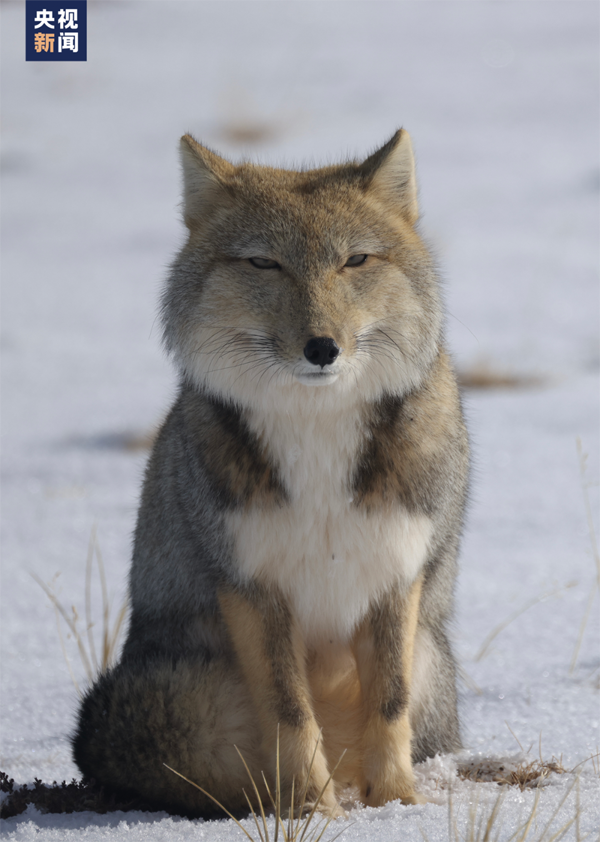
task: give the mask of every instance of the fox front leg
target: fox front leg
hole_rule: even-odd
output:
[[[335,796],[320,738],[320,732],[312,709],[305,665],[306,657],[305,647],[285,599],[255,588],[242,592],[230,590],[219,594],[219,603],[243,674],[253,699],[263,737],[264,754],[274,780],[278,749],[282,800],[284,806],[289,805],[293,781],[296,807],[304,797],[307,805],[314,804],[320,796],[319,810],[332,816],[343,815]]]
[[[380,806],[392,800],[399,799],[408,804],[419,803],[424,800],[414,793],[414,779],[411,757],[412,732],[409,720],[409,701],[414,643],[418,617],[422,582],[419,577],[406,594],[395,588],[374,605],[358,630],[353,645],[361,687],[364,708],[365,724],[362,749],[361,798],[369,806]]]

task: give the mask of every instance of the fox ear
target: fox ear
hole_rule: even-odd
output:
[[[417,191],[414,159],[410,137],[406,130],[402,129],[396,132],[390,141],[364,161],[361,168],[368,181],[369,189],[376,192],[392,201],[396,206],[400,206],[401,211],[412,224],[418,219],[418,210]]]
[[[219,200],[219,196],[226,197],[225,179],[234,172],[234,166],[194,140],[190,135],[186,134],[180,140],[180,151],[184,182],[183,206],[185,223],[188,228],[194,227],[196,223],[204,217],[209,207]]]

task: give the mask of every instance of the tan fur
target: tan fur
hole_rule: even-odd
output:
[[[392,592],[384,604],[364,621],[355,638],[353,646],[365,704],[368,711],[363,738],[363,755],[361,795],[369,806],[378,806],[399,797],[406,803],[415,803],[414,778],[412,771],[411,752],[412,731],[409,719],[408,697],[410,693],[414,640],[417,623],[422,582],[420,577],[411,587],[408,593]]]
[[[354,658],[350,646],[329,646],[322,644],[318,651],[310,650],[308,656],[308,675],[315,718],[323,734],[323,744],[328,767],[332,771],[337,765],[334,780],[337,790],[359,785],[362,762],[361,742],[364,729],[365,717],[361,688]]]
[[[275,764],[278,751],[283,786],[282,791],[283,803],[289,804],[292,778],[299,794],[305,791],[308,803],[315,803],[320,795],[323,808],[333,814],[338,812],[332,783],[327,784],[328,770],[317,723],[313,713],[306,671],[306,651],[302,638],[283,602],[276,605],[277,596],[271,594],[265,599],[263,595],[248,599],[236,593],[221,593],[219,599],[221,608],[241,669],[251,693],[263,736],[263,753],[270,761],[271,780],[275,780]]]

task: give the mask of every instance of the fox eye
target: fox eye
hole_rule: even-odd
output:
[[[280,269],[281,267],[277,261],[270,259],[259,257],[248,258],[250,263],[257,268],[262,269]]]
[[[361,265],[367,260],[368,254],[357,254],[351,256],[344,265],[348,267],[353,267]]]

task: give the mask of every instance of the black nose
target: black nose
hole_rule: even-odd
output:
[[[339,355],[341,350],[333,338],[325,337],[313,337],[307,343],[304,349],[304,354],[307,360],[314,365],[320,365],[322,369],[325,366],[333,363]]]

